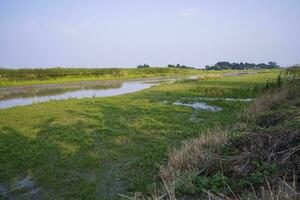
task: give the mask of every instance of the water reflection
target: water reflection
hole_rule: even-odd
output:
[[[34,103],[50,101],[51,100],[61,100],[73,98],[82,98],[101,97],[105,97],[119,95],[123,94],[136,92],[143,89],[149,88],[156,83],[138,82],[129,82],[119,83],[121,82],[113,84],[107,85],[94,85],[90,86],[86,85],[81,87],[61,88],[51,88],[53,89],[45,88],[34,88],[30,90],[26,90],[9,94],[1,93],[2,97],[2,100],[0,100],[0,109],[10,108],[11,107],[29,105]]]
[[[36,97],[54,95],[62,94],[67,92],[81,90],[99,90],[115,88],[119,88],[123,85],[119,82],[115,83],[97,85],[92,85],[94,84],[88,85],[83,85],[63,86],[58,84],[58,86],[54,87],[37,87],[33,86],[26,88],[27,87],[13,88],[12,89],[8,88],[4,91],[0,91],[0,101],[3,100],[17,98]]]

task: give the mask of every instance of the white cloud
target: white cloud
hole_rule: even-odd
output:
[[[187,16],[198,16],[200,13],[200,6],[197,6],[195,7],[184,9],[180,11],[180,15]]]

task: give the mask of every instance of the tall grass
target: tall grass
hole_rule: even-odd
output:
[[[279,105],[286,100],[295,97],[297,94],[297,87],[299,86],[287,81],[286,82],[281,84],[280,87],[269,88],[255,101],[251,105],[247,112],[243,113],[243,116],[249,121],[255,121],[260,114],[264,112],[269,111],[270,109],[275,107]]]
[[[161,184],[152,195],[151,197],[144,196],[140,193],[133,194],[132,197],[126,197],[133,200],[153,199],[158,200],[167,199],[171,200],[182,199],[211,199],[215,200],[228,199],[234,199],[241,200],[245,199],[254,200],[293,200],[300,199],[300,193],[297,192],[297,184],[299,184],[299,159],[300,153],[299,133],[297,117],[299,116],[299,101],[299,84],[297,79],[289,80],[283,80],[280,74],[276,81],[276,87],[268,87],[265,92],[260,98],[256,99],[250,107],[242,113],[247,119],[245,127],[239,130],[237,135],[232,135],[232,129],[237,126],[226,129],[221,127],[202,133],[199,137],[183,142],[181,146],[173,150],[169,155],[166,164],[161,166],[159,176],[161,180]],[[289,105],[293,109],[294,114],[284,116],[279,118],[282,123],[279,127],[274,123],[272,129],[264,128],[259,124],[257,124],[257,119],[270,110],[282,113],[281,106],[285,104]],[[280,179],[283,177],[287,178],[284,180]],[[292,112],[289,107],[288,112]],[[241,121],[236,124],[243,123]]]

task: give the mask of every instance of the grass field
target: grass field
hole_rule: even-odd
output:
[[[37,84],[61,83],[82,81],[101,80],[121,79],[140,78],[166,76],[191,75],[194,74],[206,74],[203,70],[186,69],[166,68],[147,68],[143,69],[132,68],[122,69],[118,68],[96,69],[74,68],[50,68],[48,69],[19,69],[15,70],[9,69],[0,69],[0,86],[19,86]]]
[[[169,151],[180,144],[182,140],[198,136],[205,130],[213,127],[217,124],[223,127],[233,124],[237,119],[237,113],[242,109],[248,106],[249,102],[238,102],[218,100],[214,101],[203,101],[208,104],[221,107],[222,111],[214,112],[173,105],[174,101],[194,102],[200,97],[254,98],[260,93],[260,89],[268,79],[275,79],[280,72],[271,70],[255,74],[232,77],[212,78],[204,80],[189,80],[160,85],[137,93],[106,98],[74,99],[36,104],[29,106],[0,110],[0,188],[8,188],[14,197],[23,197],[34,190],[44,199],[119,199],[118,193],[125,194],[138,191],[145,193],[153,191],[154,183],[159,171],[159,165],[165,162]],[[43,80],[23,80],[12,83],[2,79],[1,86],[8,86],[43,82]],[[17,185],[24,179],[29,179],[31,184],[29,189],[18,189]],[[68,79],[63,78],[53,81],[57,82]],[[45,82],[53,82],[50,78]]]
[[[218,71],[211,70],[187,69],[155,67],[151,68],[140,68],[142,69],[134,68],[115,68],[97,69],[75,68],[60,68],[38,69],[0,69],[0,87],[17,86],[31,85],[40,84],[49,84],[62,83],[84,81],[102,80],[131,79],[136,78],[159,77],[184,76],[193,75],[219,74],[238,72],[237,70],[216,70]],[[261,71],[269,71],[267,70],[258,70]],[[254,70],[246,70],[250,72]]]

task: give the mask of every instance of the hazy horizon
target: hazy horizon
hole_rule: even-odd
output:
[[[255,0],[249,1],[237,0],[211,1],[197,0],[175,1],[167,0],[163,1],[137,0],[126,1],[122,0],[110,1],[92,0],[88,1],[72,0],[34,1],[2,0],[0,4],[0,68],[37,68],[52,67],[121,68],[131,68],[143,63],[160,67],[170,64],[182,64],[198,68],[214,64],[219,61],[259,63],[274,61],[283,66],[300,63],[300,41],[299,37],[300,29],[300,0]]]

